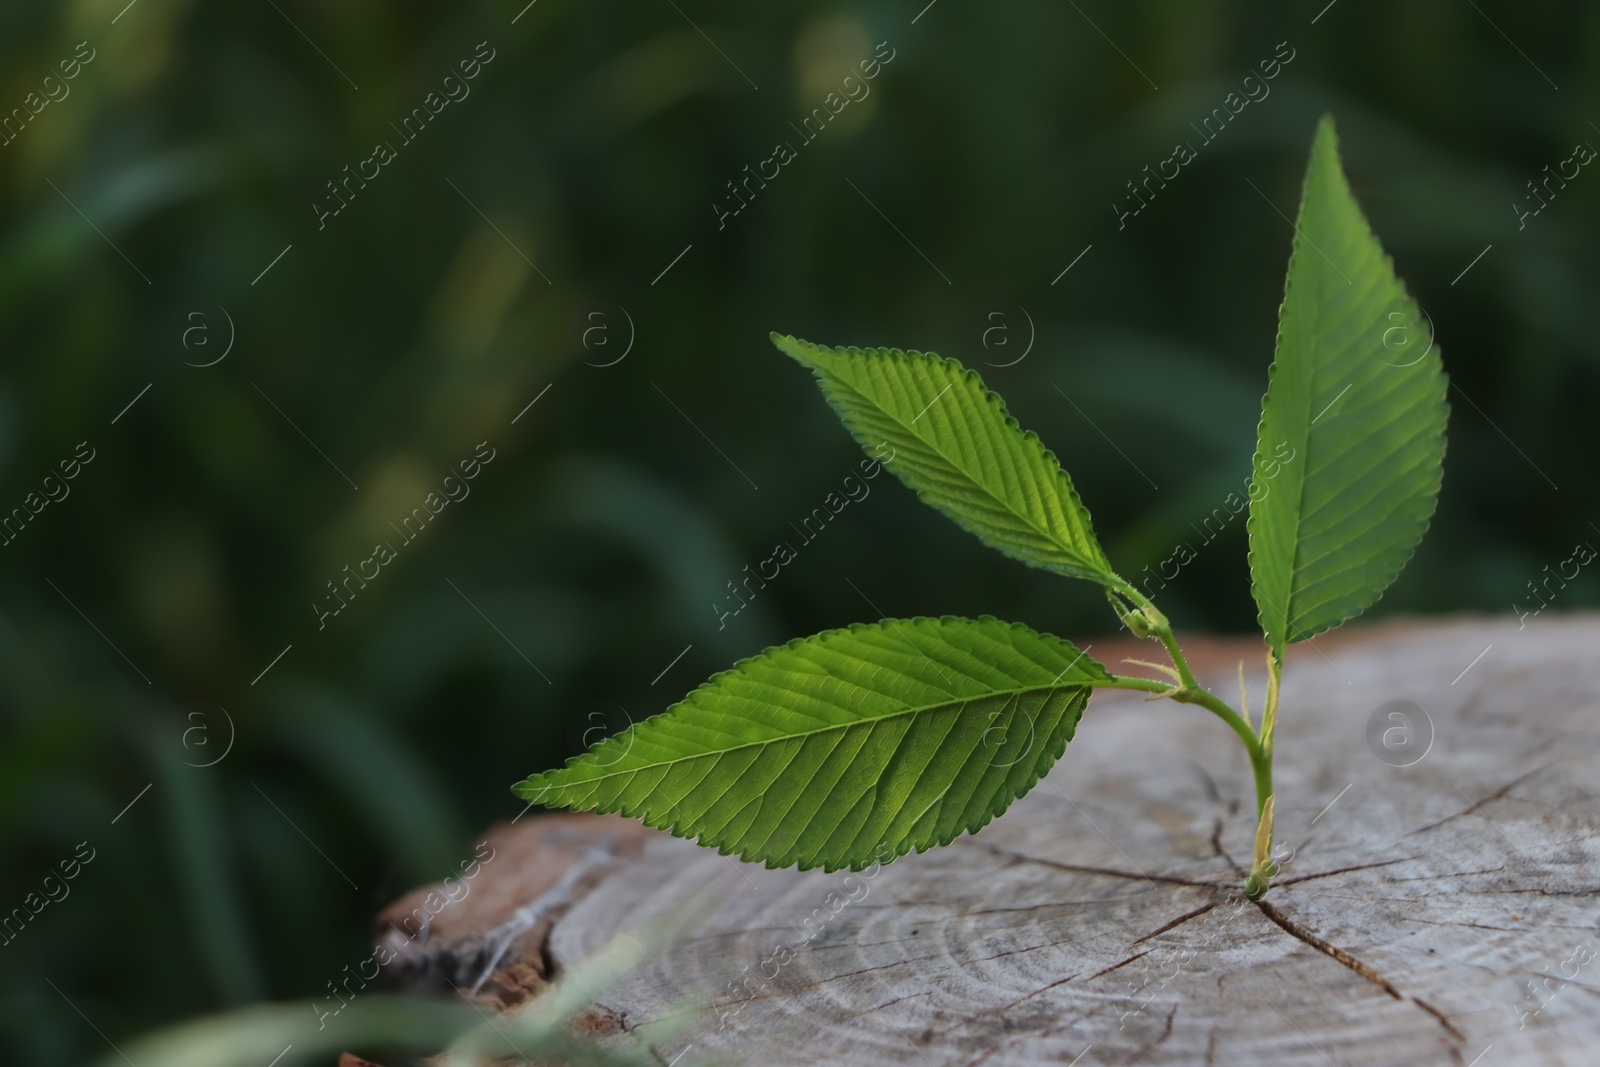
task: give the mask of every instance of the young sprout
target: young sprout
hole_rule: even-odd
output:
[[[894,448],[886,466],[928,502],[992,548],[1038,569],[1099,584],[1130,633],[1160,642],[1170,663],[1130,660],[1165,674],[1165,680],[1116,675],[1064,640],[991,617],[890,619],[797,639],[737,663],[664,712],[513,788],[524,799],[561,807],[622,813],[703,844],[772,866],[857,870],[976,831],[1031,789],[1063,753],[1094,689],[1127,689],[1205,708],[1235,732],[1251,761],[1257,800],[1254,853],[1244,892],[1259,900],[1272,880],[1273,760],[1285,649],[1362,613],[1387,589],[1421,540],[1436,505],[1445,447],[1446,383],[1437,346],[1403,367],[1385,359],[1384,335],[1400,321],[1424,335],[1428,330],[1359,209],[1341,168],[1333,122],[1324,117],[1316,133],[1303,189],[1253,464],[1248,532],[1251,585],[1266,646],[1267,687],[1259,728],[1252,723],[1240,664],[1238,712],[1196,680],[1167,618],[1143,591],[1112,568],[1066,471],[1035,434],[1023,431],[975,372],[934,354],[894,349],[827,348],[774,334],[776,347],[810,369],[840,418],[863,445]]]

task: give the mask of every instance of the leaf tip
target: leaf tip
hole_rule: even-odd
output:
[[[1312,154],[1314,163],[1331,164],[1336,168],[1342,170],[1339,153],[1339,136],[1334,118],[1331,112],[1322,114],[1318,122],[1313,141]]]
[[[783,334],[773,331],[768,336],[778,350],[802,363],[810,364],[805,350],[811,346],[793,335]]]
[[[545,776],[541,774],[535,774],[509,787],[512,794],[523,800],[533,803],[542,801],[548,794],[550,786],[543,780]]]

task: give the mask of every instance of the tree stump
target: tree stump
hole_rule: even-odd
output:
[[[1467,620],[1369,627],[1292,648],[1286,673],[1277,744],[1277,839],[1282,868],[1265,902],[1251,905],[1238,893],[1252,840],[1250,769],[1235,736],[1200,708],[1097,693],[1063,759],[1030,794],[975,836],[859,874],[766,870],[612,816],[533,816],[489,835],[496,852],[461,905],[443,910],[425,937],[401,938],[389,923],[413,910],[422,892],[398,903],[379,920],[401,956],[388,970],[406,986],[451,984],[509,1007],[627,931],[662,922],[675,930],[578,1022],[603,1043],[646,1050],[664,1064],[1000,1065],[1004,1064],[1591,1065],[1600,1053],[1600,864],[1597,860],[1596,748],[1600,738],[1600,618],[1590,615],[1527,622]],[[1260,641],[1240,639],[1196,648],[1203,682],[1236,698],[1235,662],[1244,657],[1254,707],[1264,687]],[[1092,653],[1119,671],[1118,655],[1149,655],[1151,646],[1102,641]]]

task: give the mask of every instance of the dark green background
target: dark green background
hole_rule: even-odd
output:
[[[16,106],[84,39],[97,56],[0,156],[0,509],[15,507],[82,440],[97,457],[0,555],[0,910],[10,910],[85,839],[97,858],[0,956],[0,1061],[68,1064],[109,1050],[51,982],[114,1040],[233,1004],[314,996],[364,949],[375,910],[468,857],[477,830],[520,809],[506,787],[771,642],[884,614],[993,613],[1071,636],[1115,625],[1095,589],[1045,576],[989,552],[886,477],[843,513],[751,606],[720,629],[713,603],[842,480],[860,454],[802,371],[767,343],[773,329],[824,342],[922,347],[975,365],[1067,463],[1116,566],[1130,576],[1166,557],[1246,477],[1291,232],[1298,182],[1317,115],[1336,114],[1351,180],[1399,270],[1434,321],[1453,382],[1450,454],[1437,521],[1381,612],[1508,611],[1530,581],[1594,538],[1595,244],[1600,177],[1587,169],[1519,233],[1512,202],[1595,129],[1600,9],[1582,4],[1417,0],[1313,2],[936,2],[840,4],[537,0],[456,5],[140,0],[89,0],[0,10],[0,108]],[[345,611],[319,632],[311,603],[484,439],[497,458]],[[721,232],[710,205],[882,40],[896,56],[854,103]],[[1242,632],[1252,626],[1241,518],[1159,597],[1180,627]],[[1156,200],[1119,233],[1111,204],[1285,40],[1296,58]],[[496,59],[320,233],[311,203],[484,40]],[[1596,603],[1600,585],[1586,572],[1551,610]],[[184,350],[179,332],[203,320],[214,346]],[[228,358],[199,370],[227,337],[222,308],[237,328]]]

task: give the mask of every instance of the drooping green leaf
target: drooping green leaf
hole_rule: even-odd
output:
[[[708,681],[666,712],[605,740],[559,769],[533,776],[513,788],[520,797],[552,806],[622,813],[728,853],[776,866],[860,869],[976,831],[1031,788],[1063,752],[1095,684],[1109,677],[1103,667],[1063,640],[985,616],[976,620],[949,617],[890,620],[835,630],[766,650]]]
[[[956,361],[928,353],[890,349],[827,348],[775,333],[772,338],[779,349],[814,371],[828,400],[857,439],[927,502],[996,549],[1026,564],[1111,585],[1115,577],[1068,475],[1035,434],[1022,431],[997,394],[987,389],[979,376]]]
[[[1324,117],[1317,131],[1304,184],[1275,353],[1258,433],[1248,526],[1253,593],[1268,646],[1280,660],[1284,646],[1337,625],[1369,607],[1396,577],[1427,529],[1441,483],[1447,414],[1446,381],[1430,326],[1399,280],[1351,193],[1341,167],[1332,119]]]

